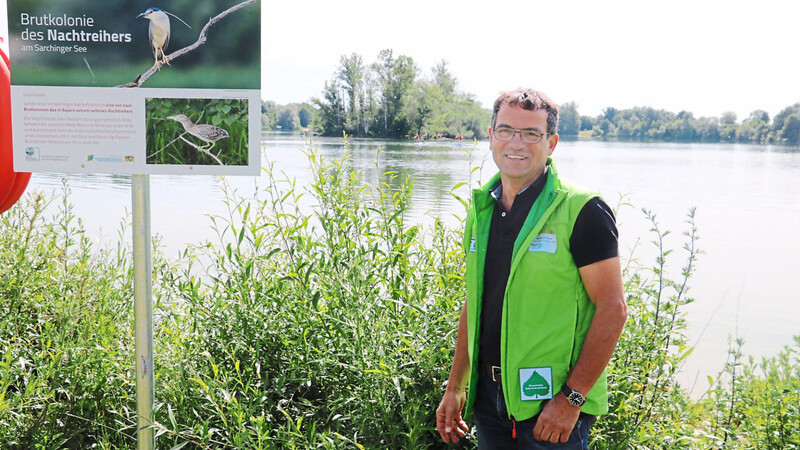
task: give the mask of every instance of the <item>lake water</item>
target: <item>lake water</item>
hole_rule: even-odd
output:
[[[681,251],[687,211],[696,206],[696,222],[701,238],[697,244],[704,251],[691,282],[690,296],[697,300],[686,308],[690,341],[697,346],[683,370],[680,381],[697,398],[706,388],[705,375],[715,375],[725,364],[729,334],[745,339],[744,353],[756,356],[768,356],[791,344],[793,334],[800,334],[800,278],[794,273],[793,262],[800,252],[800,240],[792,237],[800,227],[800,148],[727,144],[620,143],[561,140],[554,154],[561,175],[600,192],[613,207],[622,198],[634,207],[622,206],[618,212],[622,255],[628,255],[640,240],[636,255],[642,263],[651,264],[654,256],[649,225],[639,209],[646,208],[655,213],[663,230],[671,230],[665,245],[675,250],[668,261],[669,275],[677,277],[684,262]],[[465,211],[449,193],[455,184],[470,180],[470,169],[485,160],[484,168],[472,176],[486,181],[495,171],[486,142],[473,143],[433,142],[422,145],[398,141],[350,140],[353,164],[364,172],[364,180],[374,182],[382,172],[395,171],[403,179],[407,174],[415,182],[412,220],[427,222],[436,214],[455,226]],[[225,213],[218,176],[151,176],[152,230],[160,235],[167,255],[176,255],[186,244],[215,239],[207,215]],[[60,189],[62,178],[68,179],[75,211],[95,239],[106,242],[116,242],[119,224],[130,210],[130,180],[129,176],[34,174],[28,191]],[[300,135],[264,134],[262,165],[269,162],[303,186],[310,180],[304,140]],[[263,177],[227,177],[227,181],[245,196],[267,183]],[[342,139],[316,138],[314,143],[325,157],[341,157],[344,153]]]

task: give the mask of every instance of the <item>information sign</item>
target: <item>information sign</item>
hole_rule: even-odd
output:
[[[185,174],[258,175],[260,171],[260,4],[256,2],[198,0],[165,2],[162,10],[134,0],[115,2],[8,0],[8,16],[14,156],[15,171],[134,174]]]

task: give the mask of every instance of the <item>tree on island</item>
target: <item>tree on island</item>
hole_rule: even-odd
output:
[[[343,55],[333,78],[326,83],[321,97],[312,100],[319,110],[312,125],[315,131],[323,135],[340,136],[343,132],[353,136],[399,138],[430,136],[477,138],[486,137],[491,113],[480,105],[471,94],[460,92],[457,88],[457,80],[447,68],[447,61],[441,60],[433,69],[429,78],[419,76],[419,70],[411,57],[403,55],[395,57],[392,50],[381,50],[375,63],[367,65],[359,54]]]

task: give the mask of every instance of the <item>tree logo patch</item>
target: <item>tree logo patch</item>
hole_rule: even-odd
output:
[[[552,386],[552,371],[551,367],[541,367],[539,368],[525,368],[519,369],[520,377],[521,400],[539,400],[552,399],[553,395]]]

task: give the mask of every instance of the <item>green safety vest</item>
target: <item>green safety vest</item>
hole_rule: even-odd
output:
[[[570,252],[570,238],[577,216],[587,202],[598,195],[559,178],[553,160],[548,157],[549,173],[545,187],[533,205],[515,242],[503,306],[500,348],[503,392],[509,416],[516,420],[525,420],[541,412],[544,401],[558,393],[579,356],[595,310],[588,296]],[[464,244],[467,253],[468,347],[471,369],[466,413],[474,406],[478,376],[479,334],[482,306],[485,257],[495,201],[489,191],[500,178],[499,172],[483,187],[473,191],[473,205],[465,223]],[[606,414],[608,410],[606,371],[586,395],[582,411],[594,415]]]

